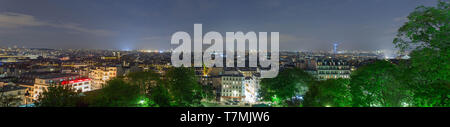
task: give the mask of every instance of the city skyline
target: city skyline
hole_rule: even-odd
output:
[[[406,112],[410,109],[397,109],[403,107],[450,107],[449,51],[450,0],[398,0],[394,1],[380,0],[363,1],[349,0],[334,1],[330,0],[313,1],[273,0],[224,1],[208,0],[178,0],[166,1],[140,0],[126,1],[122,0],[66,1],[46,0],[42,1],[0,0],[0,109],[17,110],[8,107],[25,107],[19,112],[47,111],[41,107],[95,107],[95,111],[103,107],[131,107],[131,111],[140,108],[148,108],[147,113],[164,109],[159,107],[184,108],[177,111],[166,112],[174,117],[169,118],[187,125],[191,122],[205,122],[203,118],[208,117],[208,124],[227,125],[220,122],[214,123],[212,119],[228,123],[231,114],[241,122],[256,122],[265,124],[272,118],[285,119],[281,112],[300,114],[294,111],[283,111],[284,107],[297,107],[303,112],[324,110],[329,108],[312,109],[316,107],[344,107],[353,109],[344,111],[374,111],[369,107],[377,107],[376,112],[386,110],[378,107],[395,107],[398,111]],[[267,112],[241,110],[234,113],[227,107],[270,107]],[[224,109],[208,108],[213,110],[203,112],[203,107],[219,107]],[[421,108],[420,112],[432,111]],[[271,110],[279,107],[283,110]]]
[[[170,36],[177,31],[187,31],[192,34],[194,23],[203,23],[203,32],[216,31],[222,33],[230,31],[241,31],[245,32],[254,31],[273,31],[280,32],[280,50],[332,50],[333,43],[339,42],[339,50],[389,50],[394,49],[392,41],[398,28],[406,21],[406,16],[416,7],[420,5],[430,6],[435,5],[436,1],[403,0],[391,1],[386,0],[368,1],[355,1],[351,0],[341,1],[247,1],[242,2],[232,1],[206,1],[202,0],[190,1],[108,1],[39,1],[5,0],[0,3],[0,43],[4,46],[13,46],[13,45],[37,48],[81,48],[129,50],[136,49],[170,49]]]

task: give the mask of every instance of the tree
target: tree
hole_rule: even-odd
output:
[[[393,43],[403,52],[409,49],[415,49],[411,53],[411,63],[406,68],[408,71],[406,79],[409,79],[406,82],[414,93],[412,105],[415,106],[443,106],[447,107],[450,106],[450,83],[448,70],[450,70],[449,57],[450,52],[449,47],[450,38],[449,33],[450,11],[449,7],[450,3],[449,1],[439,1],[439,4],[435,7],[418,6],[408,17],[409,21],[404,24],[398,31],[397,37],[394,39]]]
[[[201,86],[197,81],[194,70],[191,68],[179,67],[177,68],[171,68],[167,73],[165,79],[165,84],[167,84],[167,88],[169,88],[169,92],[172,97],[174,100],[174,106],[196,106],[200,105],[200,100],[201,102],[203,92]]]
[[[141,93],[140,87],[136,85],[132,85],[126,82],[122,79],[120,79],[116,78],[109,81],[105,87],[95,92],[98,92],[95,97],[93,97],[92,101],[91,99],[88,105],[98,107],[96,106],[103,107],[135,107],[148,106],[152,106],[153,102],[149,102],[150,100],[145,96],[146,95]]]
[[[172,105],[171,103],[173,99],[172,99],[170,94],[169,94],[168,90],[165,85],[159,85],[152,87],[149,89],[149,93],[148,93],[151,100],[153,100],[157,106],[166,107],[168,107]]]
[[[136,85],[140,87],[143,91],[142,91],[143,93],[148,92],[149,89],[158,85],[161,85],[161,76],[153,71],[151,70],[147,71],[130,73],[125,77],[127,82],[132,85]]]
[[[309,89],[304,98],[303,106],[308,107],[350,107],[352,103],[351,95],[349,86],[350,82],[348,79],[328,79],[330,80],[320,81],[315,84],[310,85]]]
[[[426,49],[416,50],[411,53],[411,61],[409,65],[404,68],[408,70],[404,74],[406,75],[404,83],[408,84],[414,94],[413,99],[412,106],[427,107],[446,107],[450,106],[450,87],[449,74],[450,66],[448,62],[449,58],[448,55],[444,56],[439,55],[438,51],[425,48]]]
[[[280,72],[278,76],[274,78],[267,79],[263,79],[260,83],[261,89],[260,87],[259,94],[262,99],[266,101],[271,101],[282,105],[286,105],[286,101],[291,101],[294,96],[298,95],[302,95],[306,92],[308,85],[309,84],[313,83],[315,81],[314,77],[313,77],[306,72],[303,71],[299,69],[288,69]]]
[[[130,74],[126,76],[127,81],[132,85],[140,86],[139,87],[141,91],[141,94],[145,94],[149,99],[150,102],[150,100],[155,103],[154,107],[160,107],[158,106],[166,107],[170,106],[170,102],[173,100],[168,92],[168,90],[161,80],[161,76],[150,69],[149,71],[139,72],[130,73]]]
[[[202,98],[208,101],[210,101],[216,99],[216,96],[213,91],[216,90],[211,86],[213,85],[202,85],[202,92],[203,90],[202,94]]]
[[[58,85],[56,86],[51,86],[46,89],[39,97],[37,102],[35,103],[36,107],[75,107],[80,100],[79,94],[69,87],[61,86],[62,85]]]
[[[450,7],[449,9],[450,3],[449,1],[439,1],[437,7],[431,7],[419,6],[407,17],[409,21],[404,24],[398,31],[397,37],[394,39],[393,43],[399,48],[404,51],[413,47],[417,46],[416,49],[427,48],[444,51],[448,50],[449,46],[450,39],[449,35],[450,23]]]
[[[389,62],[385,61],[376,61],[375,63],[364,66],[355,71],[351,76],[351,80],[350,87],[352,95],[353,105],[355,107],[396,107],[405,106],[404,104],[409,102],[411,94],[409,90],[407,85],[398,80],[398,76],[399,68]]]

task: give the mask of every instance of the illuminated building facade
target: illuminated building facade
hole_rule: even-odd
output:
[[[229,102],[234,101],[232,102],[240,101],[243,97],[242,93],[241,93],[244,82],[244,78],[245,79],[243,75],[223,75],[221,79],[222,79],[221,92],[221,102]]]
[[[35,79],[34,89],[32,97],[35,102],[44,91],[48,90],[48,87],[58,85],[62,85],[72,89],[78,92],[86,92],[91,90],[91,79],[87,78],[83,78],[79,75],[73,74],[54,74],[50,75],[47,75],[41,76]]]
[[[74,90],[80,92],[86,92],[91,91],[91,83],[92,79],[88,78],[81,78],[79,79],[72,80],[68,81],[65,81],[61,82],[61,85],[66,86],[73,89]]]
[[[3,101],[2,103],[1,101],[0,107],[4,106],[13,107],[17,107],[17,106],[25,104],[25,94],[27,89],[28,88],[24,87],[14,84],[10,84],[2,82],[0,82],[0,93],[1,91],[0,97],[3,98],[13,97],[14,98],[18,98],[21,100],[19,101],[14,101],[9,105],[4,105]]]
[[[251,77],[247,77],[245,78],[242,92],[244,96],[244,100],[243,101],[247,103],[255,103],[257,100],[259,85],[259,77],[253,76]]]
[[[245,77],[241,74],[237,74],[239,75],[224,75],[222,76],[221,95],[220,101],[226,103],[230,102],[235,103],[235,102],[246,103],[252,103],[256,102],[257,96],[257,91],[259,87],[259,78],[255,76],[249,77]]]
[[[89,76],[92,80],[92,90],[94,90],[101,89],[106,82],[117,76],[117,67],[98,67],[95,69],[90,71]]]
[[[317,61],[317,65],[316,68],[317,72],[317,76],[319,80],[333,79],[342,78],[350,78],[351,70],[349,63],[343,60],[340,60],[330,59],[328,60],[321,60]]]

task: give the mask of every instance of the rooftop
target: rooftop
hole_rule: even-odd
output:
[[[17,90],[28,89],[25,87],[14,85],[6,85],[1,87],[0,88],[1,93],[2,92],[11,91]]]
[[[65,77],[78,76],[80,75],[74,74],[69,74],[57,73],[55,74],[51,74],[39,76],[39,78],[44,79],[51,79]]]

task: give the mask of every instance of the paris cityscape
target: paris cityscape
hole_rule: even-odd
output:
[[[263,1],[264,5],[256,4],[248,9],[240,9],[252,3],[234,1],[229,3],[235,9],[224,9],[221,2],[207,2],[202,0],[189,2],[135,1],[131,4],[125,1],[68,2],[64,3],[50,0],[43,3],[34,3],[45,8],[34,8],[20,0],[15,1],[5,0],[0,3],[0,107],[450,107],[449,50],[450,1],[446,0],[432,0],[422,1],[408,0],[390,1],[386,0],[372,1],[364,7],[362,2],[349,1],[331,2]],[[170,45],[171,34],[182,30],[191,32],[195,23],[203,23],[203,32],[212,31],[224,32],[229,31],[273,31],[280,32],[279,71],[275,78],[261,78],[261,67],[219,67],[203,66],[173,67],[171,57],[176,45]],[[230,56],[215,54],[214,58],[237,59]],[[388,8],[381,12],[375,12],[376,5]],[[301,7],[295,8],[297,4],[314,11],[301,12]],[[250,52],[246,50],[244,58],[248,58]]]

